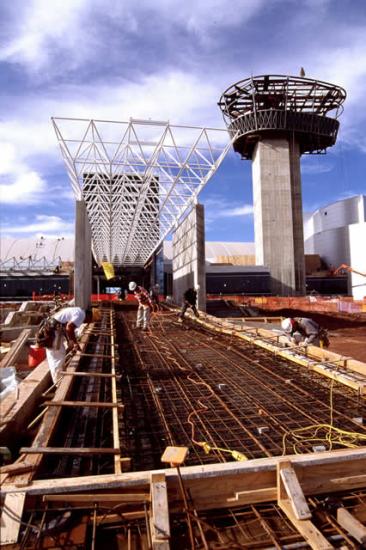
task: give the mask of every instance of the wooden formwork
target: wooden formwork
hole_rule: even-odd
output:
[[[108,356],[111,360],[111,372],[102,375],[110,378],[112,385],[112,399],[108,406],[113,409],[113,448],[105,451],[114,455],[115,474],[57,479],[34,480],[34,474],[46,453],[65,452],[49,446],[53,431],[59,420],[61,408],[65,406],[94,406],[69,401],[73,379],[79,376],[101,376],[101,373],[78,373],[78,356],[72,360],[45,413],[41,427],[33,443],[33,447],[24,449],[18,462],[3,469],[2,492],[5,498],[5,504],[19,519],[28,499],[42,498],[43,503],[66,503],[71,506],[90,506],[95,529],[101,519],[93,508],[97,504],[118,506],[120,511],[133,502],[142,509],[132,512],[126,511],[126,518],[143,517],[148,509],[152,539],[151,544],[153,549],[166,550],[170,549],[170,516],[188,508],[183,495],[189,493],[196,513],[220,508],[225,509],[262,503],[276,503],[293,526],[313,549],[333,548],[314,521],[307,500],[314,496],[366,489],[366,449],[355,449],[250,460],[243,462],[184,467],[177,469],[174,464],[171,468],[132,473],[122,473],[117,413],[120,406],[116,394],[115,342],[112,330],[111,350]],[[246,340],[355,389],[363,396],[366,385],[366,364],[311,346],[303,354],[293,347],[282,348],[285,338],[265,329],[237,328],[228,322],[202,315],[198,322],[211,329]],[[336,519],[354,538],[362,543],[366,540],[366,528],[348,510],[340,510]],[[19,521],[4,515],[0,543],[15,543],[19,535]],[[101,449],[75,449],[74,453],[101,452]],[[86,335],[81,354],[87,355],[85,351]],[[117,518],[111,513],[111,521]],[[107,406],[105,402],[97,406]]]

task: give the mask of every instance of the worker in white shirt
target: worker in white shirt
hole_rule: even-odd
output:
[[[46,355],[53,382],[57,383],[63,368],[67,352],[80,350],[75,331],[84,323],[92,322],[92,309],[85,311],[79,307],[65,307],[48,318],[40,329],[37,338],[37,343],[46,347]]]

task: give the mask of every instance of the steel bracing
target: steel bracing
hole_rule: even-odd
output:
[[[94,255],[97,262],[107,261],[115,265],[143,265],[177,224],[185,212],[194,204],[198,195],[223,160],[231,144],[226,130],[172,125],[167,122],[162,122],[131,119],[127,122],[62,118],[52,118],[53,124],[72,185],[76,200],[85,200],[91,228]]]

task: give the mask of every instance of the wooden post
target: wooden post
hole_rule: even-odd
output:
[[[0,363],[0,368],[6,368],[4,367],[14,366],[17,362],[19,357],[23,351],[24,346],[31,335],[33,329],[23,329],[15,341],[12,345],[10,349]]]
[[[310,520],[311,516],[305,497],[291,462],[286,460],[277,462],[277,498],[279,506],[294,526],[310,546],[315,550],[328,550],[334,548]]]
[[[364,544],[366,543],[366,527],[345,508],[341,507],[337,509],[337,521],[339,525],[354,537],[359,543]]]
[[[22,515],[26,496],[26,492],[20,492],[18,493],[10,493],[5,496],[3,508],[1,516],[0,541],[0,545],[11,544],[17,544],[20,528],[20,522]]]
[[[150,520],[152,540],[152,546],[153,550],[170,550],[170,545],[169,541],[170,537],[169,511],[168,506],[167,485],[164,473],[151,473],[151,495],[152,515]]]

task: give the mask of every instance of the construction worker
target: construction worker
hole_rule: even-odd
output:
[[[153,304],[156,308],[158,310],[160,309],[159,302],[159,293],[160,287],[158,283],[157,283],[153,285],[150,290],[150,294],[151,300]]]
[[[316,322],[309,318],[286,318],[281,322],[281,326],[283,330],[286,334],[290,341],[298,345],[301,344],[307,345],[312,344],[310,345],[320,346],[320,326]]]
[[[201,288],[197,284],[195,288],[188,288],[185,292],[183,296],[183,301],[182,308],[181,312],[179,316],[178,322],[183,322],[184,317],[186,310],[190,307],[197,318],[200,317],[196,306],[197,300],[197,291]]]
[[[137,283],[133,281],[129,283],[129,290],[133,292],[135,297],[138,301],[138,308],[137,313],[136,328],[142,328],[143,331],[147,331],[150,319],[150,314],[153,309],[153,304],[149,295],[149,294],[145,288],[136,284]]]
[[[92,322],[92,311],[90,308],[85,312],[81,307],[65,307],[54,313],[42,324],[36,338],[37,344],[45,348],[48,364],[54,385],[56,384],[61,374],[65,362],[66,354],[72,351],[77,352],[80,348],[75,331],[78,328],[85,322]]]

